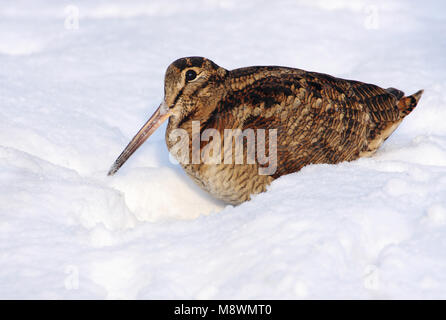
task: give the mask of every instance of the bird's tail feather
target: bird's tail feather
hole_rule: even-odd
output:
[[[419,90],[419,91],[409,96],[403,97],[400,99],[397,105],[400,111],[400,117],[402,118],[409,114],[416,106],[418,103],[424,91],[425,90]]]

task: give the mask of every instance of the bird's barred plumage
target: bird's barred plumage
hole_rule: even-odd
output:
[[[181,58],[172,63],[166,71],[165,84],[165,102],[172,111],[166,133],[166,143],[170,150],[175,143],[169,140],[169,135],[175,128],[181,128],[191,133],[193,121],[200,121],[201,131],[210,128],[217,129],[223,138],[225,129],[277,129],[277,170],[270,176],[258,175],[258,164],[183,164],[185,171],[202,187],[218,198],[234,204],[248,200],[252,194],[263,192],[271,181],[283,175],[298,171],[306,165],[316,163],[338,163],[373,154],[382,143],[396,128],[405,116],[413,110],[421,96],[422,90],[407,98],[402,91],[392,88],[384,89],[374,85],[351,80],[340,79],[324,74],[286,67],[270,66],[247,67],[229,71],[220,67],[208,59],[199,57]],[[196,81],[188,83],[184,78],[185,70],[193,70],[199,75]],[[202,141],[201,148],[207,144]],[[243,149],[246,157],[247,147]]]

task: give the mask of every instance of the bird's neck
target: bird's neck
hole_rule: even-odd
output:
[[[190,139],[197,132],[192,132],[198,127],[201,133],[202,131],[212,125],[211,118],[213,118],[218,108],[219,102],[223,98],[214,94],[212,97],[202,97],[201,99],[197,99],[196,103],[190,108],[188,112],[178,116],[173,115],[169,119],[165,137],[167,145],[169,149],[174,145],[176,141],[172,141],[169,137],[178,136],[181,132],[186,133]]]

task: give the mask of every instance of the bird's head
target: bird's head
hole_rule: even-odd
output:
[[[173,62],[167,69],[165,76],[164,91],[165,95],[164,100],[164,107],[167,113],[176,118],[182,118],[191,112],[197,105],[197,100],[212,94],[209,90],[213,88],[213,85],[224,77],[227,71],[208,59],[200,57],[190,57],[179,59]]]
[[[163,101],[155,112],[130,142],[115,162],[108,173],[108,175],[113,175],[126,161],[150,136],[163,122],[169,118],[177,123],[192,114],[198,115],[206,112],[206,108],[215,88],[215,84],[222,82],[228,71],[220,67],[210,60],[202,57],[189,57],[179,59],[170,64],[166,71],[164,85],[164,97]]]

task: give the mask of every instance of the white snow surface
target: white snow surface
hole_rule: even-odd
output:
[[[379,299],[446,298],[446,4],[442,1],[265,1],[208,0],[196,1],[132,0],[2,1],[0,8],[0,298],[129,299],[239,299],[297,299],[330,298]],[[312,165],[273,182],[268,191],[237,207],[217,202],[192,183],[179,166],[170,162],[164,140],[165,124],[140,148],[114,177],[105,176],[112,162],[163,99],[163,78],[166,67],[176,58],[193,55],[205,56],[227,69],[253,65],[285,65],[397,88],[411,94],[420,89],[426,90],[417,108],[403,122],[374,157],[336,165]]]

